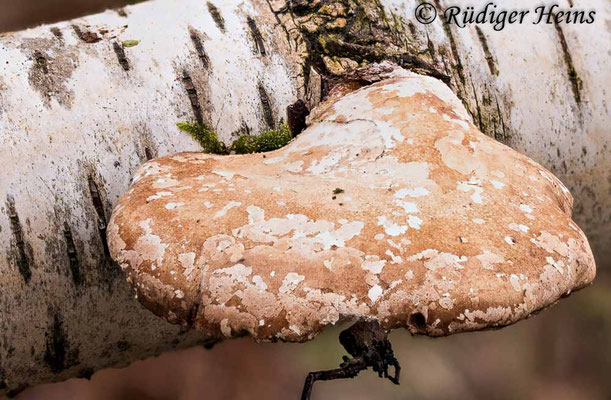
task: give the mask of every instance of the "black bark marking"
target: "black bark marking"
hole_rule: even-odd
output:
[[[23,235],[23,231],[21,226],[19,217],[16,211],[15,204],[13,197],[9,195],[7,198],[7,203],[8,215],[10,223],[10,227],[15,243],[17,249],[16,260],[17,266],[19,271],[27,284],[31,280],[31,274],[30,263],[26,249],[26,244]]]
[[[427,49],[432,60],[434,61],[436,57],[435,52],[435,48],[434,44],[430,38],[430,37],[427,30],[426,32],[427,42]]]
[[[247,23],[250,29],[255,45],[256,50],[261,54],[259,55],[265,56],[266,52],[264,42],[261,33],[252,17],[248,16],[247,19]]]
[[[464,88],[465,82],[464,69],[458,51],[458,47],[450,26],[442,17],[442,25],[445,33],[450,43],[451,52],[455,62],[456,71],[457,71],[460,82]],[[439,0],[434,0],[435,5],[438,11],[438,12],[442,12],[442,8],[440,4]]]
[[[82,278],[79,264],[78,255],[71,231],[69,226],[66,222],[64,225],[64,230],[63,234],[66,241],[66,251],[69,261],[70,269],[75,286],[79,286],[82,282]]]
[[[306,119],[310,112],[306,104],[303,100],[299,99],[294,103],[288,106],[287,107],[287,123],[292,136],[294,137],[301,133],[306,127]]]
[[[274,129],[275,125],[273,113],[269,96],[262,82],[258,82],[258,90],[263,112],[264,119],[269,129]]]
[[[63,34],[59,28],[57,27],[54,27],[50,28],[51,33],[58,39],[58,40],[63,41]]]
[[[124,17],[124,18],[128,16],[128,15],[125,9],[123,8],[120,8],[116,9],[116,11],[119,16]]]
[[[207,3],[207,7],[210,14],[219,30],[224,33],[225,31],[225,21],[217,7],[212,3],[208,1]]]
[[[189,26],[189,35],[191,40],[193,44],[204,69],[208,69],[210,65],[210,61],[208,55],[207,55],[203,46],[203,40],[200,34],[193,28]]]
[[[49,72],[49,66],[47,58],[45,57],[43,53],[38,50],[34,51],[33,56],[35,62],[35,66],[40,69],[43,73],[44,74],[48,74]]]
[[[577,73],[575,69],[573,61],[568,46],[564,33],[560,25],[556,21],[555,15],[553,19],[554,23],[554,26],[558,35],[562,52],[563,58],[565,62],[567,70],[568,77],[571,84],[572,89],[575,100],[577,104],[581,104],[581,84],[582,82]]]
[[[187,70],[184,70],[182,80],[190,101],[194,115],[198,124],[203,126],[203,116],[202,111],[197,92],[197,90],[194,85],[191,77]]]
[[[46,350],[44,356],[44,360],[53,373],[58,373],[66,368],[66,357],[67,353],[66,349],[67,345],[67,340],[63,330],[61,318],[58,314],[55,314],[53,318],[53,322],[50,327],[48,332],[45,334],[46,338]]]
[[[49,37],[41,39],[27,39],[20,47],[25,51],[30,52],[30,57],[32,64],[28,69],[28,79],[30,86],[38,91],[46,108],[50,108],[53,98],[61,105],[69,109],[71,107],[74,94],[73,89],[67,87],[69,79],[72,75],[78,66],[78,53],[74,51],[67,51],[64,48],[64,43],[54,37]]]
[[[483,126],[481,109],[477,95],[477,92],[474,85],[473,81],[471,81],[472,85],[474,99],[476,104],[477,119],[475,119],[475,122],[478,127],[481,131],[485,131],[482,127]]]
[[[80,40],[86,43],[93,44],[91,43],[96,43],[102,40],[102,38],[95,33],[87,30],[83,31],[78,25],[72,25],[72,28],[75,33]]]
[[[475,26],[476,31],[481,45],[485,55],[485,58],[488,64],[490,72],[494,75],[498,75],[499,72],[494,59],[492,55],[488,45],[487,40],[482,30],[477,26]]]
[[[125,53],[123,46],[117,42],[113,42],[113,48],[119,62],[119,63],[125,71],[129,71],[130,69],[130,64],[128,59]]]
[[[498,139],[497,140],[505,143],[508,138],[506,133],[504,121],[499,104],[498,99],[494,98],[497,106],[497,113],[499,120],[501,124],[502,133],[501,134],[497,136],[496,133],[496,129],[495,132],[495,139]]]
[[[110,257],[110,253],[108,245],[106,236],[107,226],[107,221],[105,215],[104,208],[102,200],[99,189],[97,184],[91,175],[88,178],[88,184],[91,197],[95,212],[98,218],[98,229],[103,248],[104,253],[106,257]]]

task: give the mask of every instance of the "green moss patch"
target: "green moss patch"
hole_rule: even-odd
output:
[[[200,144],[204,153],[219,154],[228,154],[232,153],[241,154],[259,153],[272,151],[283,147],[291,141],[292,137],[290,131],[287,125],[283,124],[277,129],[267,131],[258,136],[254,135],[240,135],[228,148],[224,143],[219,140],[216,132],[205,125],[194,124],[194,123],[181,122],[176,125],[180,130],[189,134]]]

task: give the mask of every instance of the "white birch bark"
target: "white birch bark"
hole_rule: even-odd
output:
[[[182,1],[159,0],[76,20],[0,36],[0,158],[4,167],[0,177],[0,326],[0,393],[18,390],[29,385],[87,375],[102,367],[124,364],[168,349],[196,344],[201,338],[158,319],[138,305],[117,266],[110,262],[104,240],[106,222],[117,197],[127,188],[131,174],[146,158],[199,148],[194,141],[176,128],[177,121],[201,121],[215,128],[226,143],[242,128],[259,133],[281,122],[287,106],[301,97],[313,106],[320,100],[322,81],[304,65],[308,45],[297,28],[303,21],[283,9],[283,1],[246,0]],[[473,27],[445,30],[439,21],[426,27],[413,21],[414,33],[408,28],[417,1],[382,0],[386,13],[398,18],[397,35],[415,51],[429,52],[429,60],[437,69],[453,77],[452,86],[469,107],[484,132],[501,139],[554,171],[576,195],[577,217],[598,250],[609,234],[611,169],[607,83],[611,82],[608,61],[611,43],[607,26],[610,3],[599,0],[587,4],[598,11],[593,25],[562,26],[563,44],[554,25],[509,26],[500,33],[481,25],[481,36]],[[567,53],[581,83],[577,92],[567,72]],[[526,0],[514,0],[503,7],[531,7]],[[139,40],[138,46],[123,48],[122,41]]]

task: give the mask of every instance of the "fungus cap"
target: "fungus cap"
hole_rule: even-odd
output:
[[[138,170],[131,187],[117,204],[109,224],[108,239],[113,258],[123,267],[142,304],[169,321],[194,328],[217,340],[247,333],[258,340],[307,341],[328,325],[347,320],[376,319],[387,330],[404,327],[415,333],[439,336],[512,324],[589,284],[595,276],[595,263],[585,235],[571,219],[572,197],[560,181],[537,163],[484,135],[474,126],[459,99],[441,81],[398,70],[389,78],[322,104],[312,115],[307,129],[284,148],[265,154],[222,156],[185,152],[149,161]]]

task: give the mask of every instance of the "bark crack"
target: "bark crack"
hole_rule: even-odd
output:
[[[26,250],[26,245],[19,217],[16,210],[14,198],[10,194],[7,198],[7,203],[8,215],[10,222],[10,227],[15,243],[17,249],[16,262],[19,271],[26,283],[29,283],[31,276],[30,264]]]

